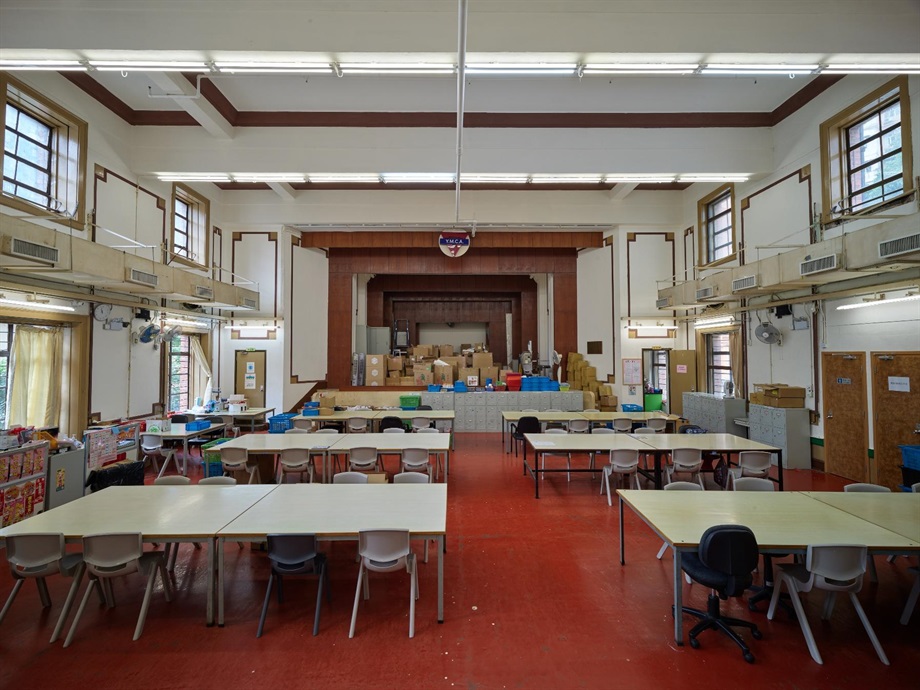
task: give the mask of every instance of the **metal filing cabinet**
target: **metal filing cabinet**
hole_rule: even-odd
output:
[[[811,469],[811,451],[809,411],[804,408],[781,408],[752,404],[748,413],[749,431],[750,439],[782,448],[783,454],[783,467],[791,469]]]
[[[688,392],[683,394],[683,417],[687,419],[693,424],[701,427],[712,433],[728,433],[744,437],[745,433],[743,428],[733,421],[737,418],[742,418],[746,416],[746,400],[738,398],[725,398],[720,395],[704,393]]]

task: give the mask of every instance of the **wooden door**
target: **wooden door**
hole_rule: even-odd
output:
[[[246,351],[236,351],[235,370],[235,386],[234,393],[245,395],[249,407],[265,407],[265,388],[266,350],[248,350]]]
[[[822,381],[824,424],[825,468],[826,472],[859,482],[869,481],[868,452],[868,406],[866,376],[866,354],[861,352],[824,352],[822,356]]]
[[[902,463],[902,454],[899,445],[920,445],[920,352],[872,353],[871,352],[873,416],[875,482],[896,490],[902,482],[900,467]]]
[[[696,392],[696,352],[692,350],[671,350],[669,356],[669,410],[671,414],[682,415],[683,392]]]

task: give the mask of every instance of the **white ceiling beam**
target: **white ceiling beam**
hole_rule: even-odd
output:
[[[233,139],[233,127],[188,81],[185,77],[178,73],[148,72],[148,76],[158,88],[162,90],[164,95],[172,96],[172,100],[195,119],[203,128],[216,138],[227,140]]]
[[[298,192],[289,183],[275,182],[267,182],[268,186],[280,197],[285,200],[293,200],[297,198]]]
[[[611,201],[620,201],[626,198],[638,185],[638,183],[618,183],[607,193]]]

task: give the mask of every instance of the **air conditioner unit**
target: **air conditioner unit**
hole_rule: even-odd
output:
[[[55,247],[26,240],[17,237],[4,235],[2,239],[2,245],[0,245],[0,251],[7,255],[31,261],[50,265],[54,265],[58,263],[60,254],[59,250]]]
[[[733,293],[755,288],[759,287],[759,275],[751,275],[749,276],[745,276],[732,280],[731,287]]]
[[[714,288],[710,286],[697,289],[695,294],[698,301],[711,298],[715,296]]]
[[[828,255],[800,262],[799,267],[799,272],[802,277],[835,270],[838,269],[838,254]]]
[[[240,308],[256,310],[258,307],[258,303],[257,299],[253,298],[242,297],[238,301],[237,306]]]
[[[878,254],[880,259],[885,260],[911,253],[920,252],[920,233],[913,234],[880,242],[878,244]]]
[[[205,286],[195,285],[194,287],[195,297],[208,300],[213,300],[214,292],[212,288]]]
[[[656,299],[656,308],[661,309],[666,309],[672,306],[672,297],[664,297],[666,298]]]
[[[146,286],[152,288],[157,288],[159,283],[159,276],[155,274],[128,267],[126,274],[125,281],[131,283]]]

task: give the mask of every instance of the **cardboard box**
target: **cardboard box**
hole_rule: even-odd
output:
[[[477,352],[472,355],[472,360],[471,367],[478,369],[493,367],[492,353],[486,352]]]
[[[396,356],[387,356],[387,370],[397,372],[402,370],[404,365],[402,357]]]
[[[367,473],[368,483],[371,484],[383,484],[387,483],[387,477],[386,473],[380,472],[376,472],[374,473]]]
[[[433,350],[433,346],[429,345],[416,345],[412,351],[413,356],[418,357],[431,357],[436,355]]]
[[[451,365],[453,369],[454,376],[456,377],[461,367],[466,366],[466,358],[462,356],[455,355],[453,356],[448,356],[439,358],[446,363]]]
[[[439,355],[442,359],[445,357],[452,357],[454,354],[454,349],[453,345],[449,345],[445,344],[439,346]]]
[[[385,386],[397,386],[401,385],[399,376],[388,376],[385,381]]]
[[[416,363],[414,367],[414,381],[415,385],[422,385],[426,386],[433,383],[433,374],[432,365],[428,364]]]
[[[491,379],[493,384],[498,383],[499,381],[499,371],[498,367],[493,366],[489,367],[480,369],[480,380],[482,381],[482,385],[486,385],[487,379]]]
[[[774,397],[766,396],[764,403],[765,405],[778,408],[804,408],[804,398],[780,397]]]
[[[585,380],[592,381],[596,381],[596,376],[597,372],[596,367],[592,366],[586,366],[583,372],[583,376]]]
[[[765,394],[762,390],[760,391],[752,391],[749,396],[749,404],[765,405]]]
[[[469,377],[476,377],[477,381],[475,385],[479,385],[478,383],[480,372],[478,368],[466,367],[462,367],[458,372],[458,380],[462,381],[467,382]]]
[[[433,378],[431,382],[437,384],[451,384],[454,382],[453,373],[453,367],[449,364],[435,364],[433,370]]]
[[[764,392],[767,397],[776,398],[804,398],[806,393],[805,389],[801,387],[791,386],[784,384],[770,384],[764,386]]]
[[[405,376],[399,377],[398,381],[400,386],[412,386],[416,385],[415,380],[414,374],[410,376]]]
[[[386,368],[386,362],[387,356],[382,354],[367,354],[365,357],[365,385],[370,386],[383,386],[387,375]]]

